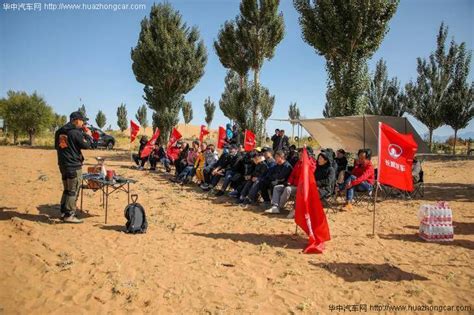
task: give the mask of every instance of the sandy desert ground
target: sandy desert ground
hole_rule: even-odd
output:
[[[125,222],[123,210],[127,202],[126,193],[111,194],[108,223],[104,225],[104,214],[99,201],[99,193],[85,192],[84,207],[86,211],[84,225],[59,224],[59,201],[62,189],[54,150],[8,147],[0,147],[0,170],[2,185],[0,193],[0,313],[13,314],[153,313],[230,314],[329,314],[336,305],[452,305],[473,307],[474,285],[473,255],[474,251],[474,161],[438,162],[425,162],[426,199],[407,201],[399,200],[383,201],[378,206],[376,237],[370,238],[372,214],[364,205],[358,206],[351,212],[330,213],[328,218],[332,235],[324,255],[305,255],[300,252],[306,243],[306,235],[294,235],[296,225],[284,215],[265,217],[260,207],[244,209],[234,206],[228,197],[209,197],[194,186],[182,187],[168,182],[169,175],[160,170],[154,173],[130,169],[129,154],[123,151],[86,151],[86,165],[95,164],[95,156],[107,156],[106,164],[120,174],[140,181],[132,189],[146,209],[150,229],[145,235],[129,235],[121,232]],[[438,200],[447,200],[454,211],[455,241],[444,244],[426,243],[415,235],[418,228],[417,212],[421,203],[432,203]]]

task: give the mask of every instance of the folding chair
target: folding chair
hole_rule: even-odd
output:
[[[419,181],[414,184],[414,188],[413,192],[409,193],[409,194],[411,198],[415,198],[419,195],[421,199],[422,198],[424,197],[425,186],[424,185],[424,173],[422,169],[419,174]]]

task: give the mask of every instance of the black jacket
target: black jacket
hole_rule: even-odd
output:
[[[292,167],[290,163],[286,160],[284,163],[280,165],[276,165],[268,171],[266,179],[276,185],[280,184],[284,184],[287,183],[288,178],[292,171]]]
[[[256,164],[251,175],[253,177],[260,178],[267,172],[268,168],[267,163],[266,165],[265,161],[259,162],[261,163]]]
[[[84,159],[81,149],[89,149],[91,146],[92,138],[83,132],[82,129],[78,128],[70,122],[65,125],[56,131],[55,136],[55,149],[57,150],[58,162],[59,168],[69,171],[81,169]]]
[[[326,195],[332,194],[335,182],[336,177],[334,168],[331,166],[330,162],[329,162],[322,166],[318,165],[317,164],[316,169],[314,174],[317,185],[319,189],[324,191],[328,194]]]
[[[271,137],[272,144],[272,148],[274,152],[276,151],[281,138],[282,137],[275,134]]]
[[[335,160],[337,164],[337,167],[336,174],[338,174],[342,171],[345,171],[347,169],[348,163],[347,159],[344,155],[342,158],[336,158]]]

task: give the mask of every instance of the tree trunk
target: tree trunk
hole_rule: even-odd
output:
[[[294,126],[296,125],[292,124],[292,141],[294,141]]]
[[[434,131],[433,129],[429,129],[429,148],[431,152],[433,148],[432,145],[432,141],[433,131]]]
[[[18,133],[19,132],[15,131],[13,133],[13,144],[16,145],[18,141]]]
[[[258,106],[259,104],[254,105],[254,106],[252,110],[252,116],[254,132],[256,129],[257,124],[257,120],[258,110],[257,112]],[[258,92],[259,88],[259,69],[255,69],[254,72],[254,87]]]
[[[454,136],[453,151],[453,155],[456,155],[456,147],[457,135],[457,131],[459,130],[455,129],[454,132]]]
[[[29,138],[30,146],[33,146],[35,141],[35,135],[34,131],[29,131],[28,134],[29,134]]]

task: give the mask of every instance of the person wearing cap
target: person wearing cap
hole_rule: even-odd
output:
[[[59,170],[60,170],[63,186],[63,191],[60,205],[61,217],[64,222],[71,223],[81,223],[84,222],[76,217],[76,203],[82,180],[82,167],[84,159],[81,149],[91,149],[92,139],[92,135],[89,129],[83,130],[84,122],[88,120],[80,111],[71,113],[69,122],[57,130],[55,134],[55,148],[57,152]]]

